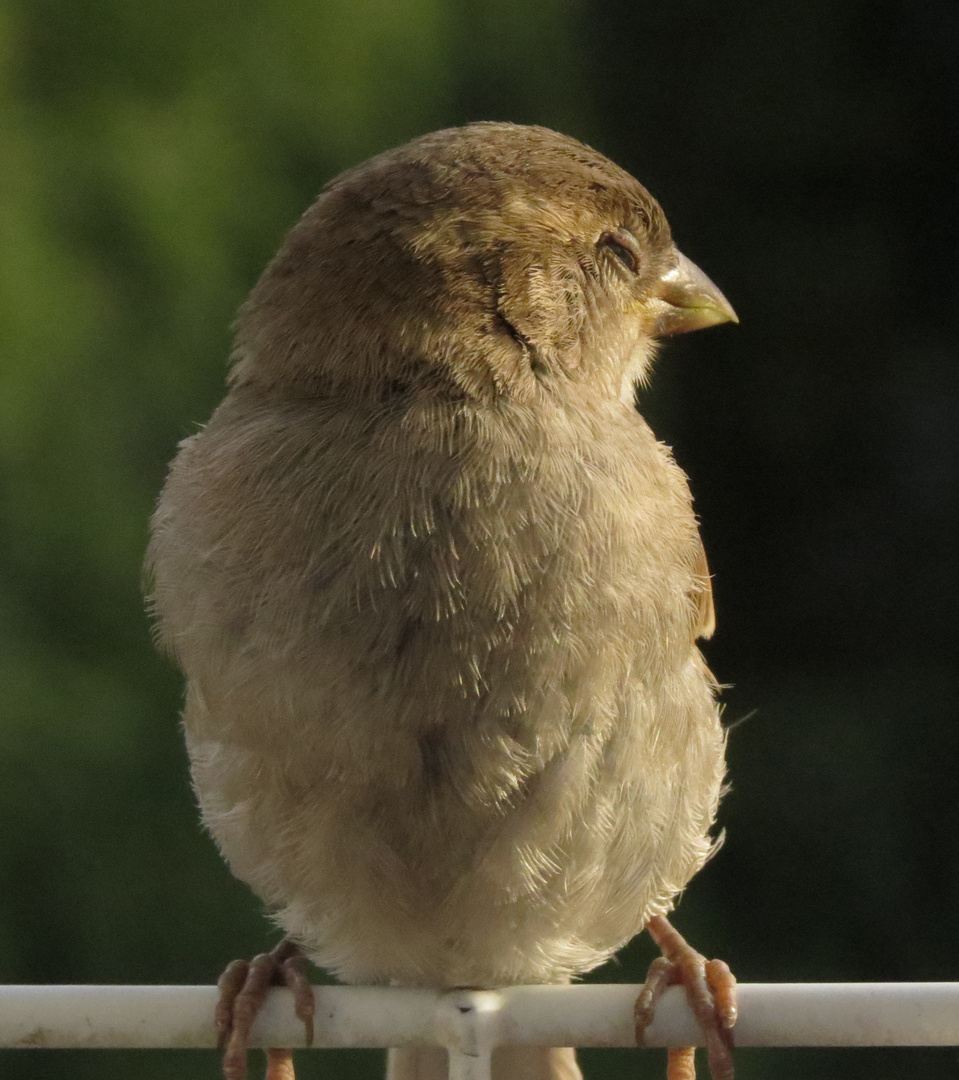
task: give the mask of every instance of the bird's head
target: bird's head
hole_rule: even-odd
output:
[[[718,288],[676,249],[660,205],[635,179],[600,154],[573,139],[542,128],[500,123],[478,123],[426,135],[335,177],[292,230],[243,307],[238,320],[235,381],[324,396],[342,394],[374,400],[405,395],[493,400],[505,396],[522,402],[587,383],[606,393],[628,397],[649,366],[657,337],[737,319]]]

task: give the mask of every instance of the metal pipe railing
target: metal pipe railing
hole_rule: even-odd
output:
[[[390,1047],[430,1044],[449,1048],[451,1080],[488,1080],[490,1052],[497,1045],[635,1047],[633,1008],[639,985],[518,986],[492,991],[440,991],[392,988],[317,986],[314,1047]],[[740,984],[735,1044],[739,1047],[959,1046],[959,983],[831,983],[823,984]],[[212,1048],[215,1044],[212,1017],[218,990],[211,986],[7,986],[0,986],[0,1048]],[[646,1047],[701,1045],[702,1037],[680,987],[667,989],[646,1034]],[[294,1014],[291,991],[273,989],[252,1031],[251,1046],[303,1047],[305,1030]]]

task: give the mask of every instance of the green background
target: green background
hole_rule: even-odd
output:
[[[720,629],[707,654],[727,690],[732,790],[721,811],[727,846],[686,892],[675,921],[698,944],[750,981],[959,979],[957,650],[959,445],[957,206],[952,128],[959,99],[959,6],[922,0],[581,2],[500,0],[238,0],[1,0],[0,5],[0,981],[11,982],[211,983],[225,961],[276,940],[253,897],[229,876],[196,820],[178,728],[180,677],[153,652],[140,594],[140,567],[151,507],[177,442],[206,418],[221,394],[232,314],[289,226],[334,172],[423,131],[480,118],[545,123],[592,143],[638,175],[663,202],[681,248],[723,286],[743,324],[669,343],[642,408],[690,474],[715,579]],[[959,1056],[954,1050],[740,1051],[739,1077],[955,1077]],[[0,1053],[4,1078],[218,1077],[213,1053],[20,1052]],[[376,1053],[301,1054],[301,1077],[377,1077]],[[590,1079],[662,1074],[661,1054],[584,1054]],[[653,949],[639,940],[596,978],[639,981]]]

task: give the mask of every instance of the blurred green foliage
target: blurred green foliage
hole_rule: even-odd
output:
[[[0,978],[7,982],[211,982],[225,961],[276,940],[253,897],[231,878],[197,824],[177,724],[180,678],[152,649],[139,590],[150,509],[177,441],[205,420],[221,393],[233,313],[287,228],[334,172],[423,131],[476,118],[545,123],[592,142],[635,171],[663,199],[684,250],[708,268],[740,310],[743,326],[671,345],[644,408],[692,475],[716,578],[721,630],[709,656],[729,690],[730,746],[733,791],[723,809],[728,845],[689,890],[678,923],[750,981],[959,977],[955,842],[957,741],[954,621],[957,573],[956,207],[945,129],[957,101],[955,9],[946,4],[815,2],[650,5],[551,0],[278,0],[272,5],[206,0],[140,4],[109,0],[0,0]],[[953,1076],[957,1056],[951,1051],[800,1052],[740,1053],[741,1075]],[[5,1053],[0,1063],[6,1077],[216,1077],[211,1054]],[[379,1054],[304,1055],[302,1075],[378,1076]],[[596,978],[639,980],[651,950],[640,940]],[[632,1054],[588,1053],[590,1077],[633,1075]]]

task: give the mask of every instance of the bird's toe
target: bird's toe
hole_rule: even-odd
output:
[[[272,986],[284,985],[293,991],[296,1015],[305,1025],[307,1046],[312,1043],[315,1005],[311,986],[303,970],[303,959],[300,951],[291,941],[285,940],[270,952],[261,954],[248,961],[238,960],[230,963],[218,980],[219,997],[214,1015],[219,1047],[223,1050],[222,1068],[224,1080],[247,1080],[247,1054],[252,1027]],[[294,1080],[292,1053],[289,1049],[272,1049],[268,1051],[267,1080]]]

